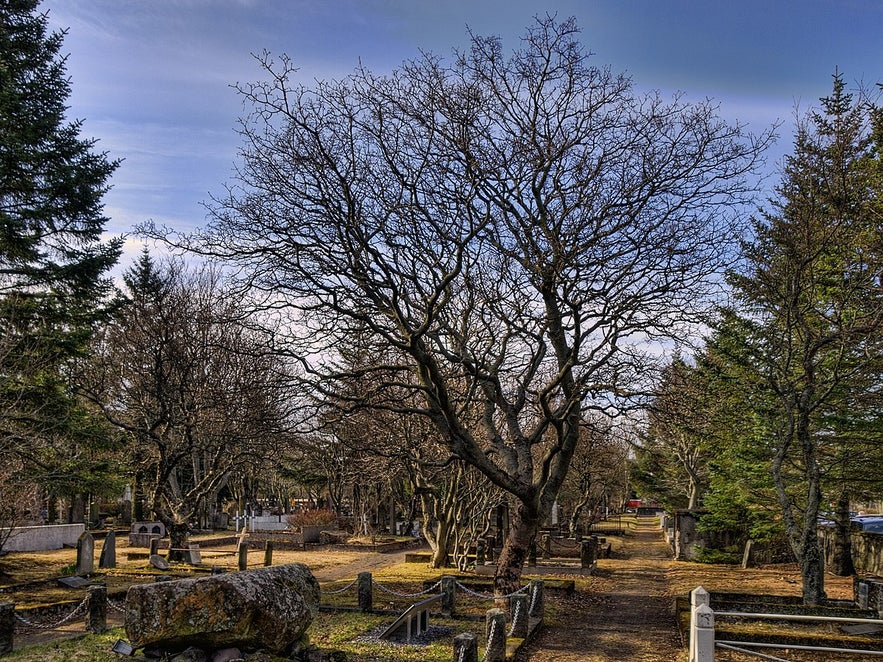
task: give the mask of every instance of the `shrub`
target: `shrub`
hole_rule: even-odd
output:
[[[311,509],[294,513],[287,516],[287,523],[293,528],[299,528],[305,526],[336,526],[339,517],[331,509]]]

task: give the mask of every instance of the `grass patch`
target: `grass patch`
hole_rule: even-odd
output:
[[[3,657],[4,662],[118,662],[121,658],[110,650],[117,639],[124,638],[125,634],[123,628],[113,628],[105,633],[98,635],[85,635],[75,638],[55,641],[44,645],[31,646],[15,651]]]

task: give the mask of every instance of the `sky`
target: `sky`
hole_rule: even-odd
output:
[[[780,139],[769,155],[770,177],[791,146],[794,114],[805,112],[831,91],[832,72],[839,69],[851,89],[883,82],[883,0],[119,0],[43,0],[39,10],[49,12],[50,28],[68,30],[63,46],[72,87],[70,116],[84,121],[82,136],[99,139],[96,148],[121,161],[105,200],[109,234],[130,236],[122,266],[127,266],[142,244],[132,234],[135,225],[148,219],[182,231],[205,223],[205,203],[231,180],[240,142],[235,125],[246,109],[231,85],[262,80],[254,53],[287,54],[300,69],[298,82],[346,77],[360,62],[376,73],[386,73],[425,50],[446,57],[468,45],[469,33],[500,36],[505,50],[512,51],[536,16],[575,17],[594,63],[630,75],[637,90],[656,89],[667,95],[680,91],[690,100],[715,99],[725,119],[742,122],[757,133],[781,121]]]

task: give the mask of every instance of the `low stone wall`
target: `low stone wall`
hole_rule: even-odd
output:
[[[85,530],[85,524],[81,523],[73,524],[45,525],[14,528],[11,535],[3,546],[4,551],[14,552],[37,551],[59,549],[66,545],[74,548],[79,537]],[[4,529],[2,534],[4,537],[8,529]]]
[[[863,575],[883,576],[883,534],[869,533],[854,530],[851,534],[852,558],[856,573]],[[834,529],[830,527],[819,527],[819,535],[827,564],[833,553],[834,537]]]
[[[698,557],[700,549],[709,549],[722,550],[728,547],[740,544],[741,533],[736,531],[701,532],[697,525],[701,519],[703,511],[678,510],[673,515],[674,526],[671,542],[676,560],[692,561]]]

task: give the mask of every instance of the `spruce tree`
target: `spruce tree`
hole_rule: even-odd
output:
[[[49,476],[56,472],[58,456],[46,458],[47,448],[56,448],[82,431],[85,413],[72,395],[74,390],[66,376],[72,360],[84,352],[92,330],[108,311],[113,285],[107,273],[120,256],[121,240],[101,241],[106,222],[102,200],[117,162],[95,149],[95,140],[81,138],[82,122],[67,118],[67,102],[71,90],[61,49],[65,33],[49,31],[47,14],[38,11],[38,0],[0,0],[0,457],[17,457]]]
[[[761,384],[770,408],[753,412],[762,420],[756,435],[766,443],[785,530],[803,577],[803,598],[812,605],[824,600],[824,561],[817,534],[818,513],[841,494],[828,489],[832,478],[842,487],[846,478],[842,458],[857,454],[854,436],[845,434],[848,423],[876,417],[879,406],[879,360],[883,327],[883,295],[879,276],[883,269],[883,240],[877,211],[880,205],[879,110],[848,93],[841,75],[835,73],[833,91],[798,129],[793,154],[788,158],[772,209],[757,221],[755,240],[746,246],[744,269],[731,277],[745,314],[747,349],[744,362],[754,364],[756,384]]]

